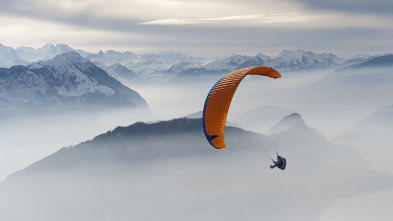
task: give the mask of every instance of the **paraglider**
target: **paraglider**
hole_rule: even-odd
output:
[[[280,78],[281,76],[278,72],[271,68],[262,66],[257,66],[255,67],[245,68],[230,73],[219,80],[211,89],[206,98],[203,111],[203,123],[204,133],[208,142],[215,148],[220,149],[226,147],[224,139],[226,119],[228,114],[229,107],[235,92],[242,79],[248,75],[257,75],[266,76],[272,78]]]
[[[277,155],[277,161],[274,161],[272,158],[272,160],[274,164],[275,165],[271,165],[270,168],[272,169],[276,167],[282,170],[285,170],[286,164],[286,159],[276,153]]]

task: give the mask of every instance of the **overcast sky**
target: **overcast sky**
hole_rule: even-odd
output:
[[[0,43],[9,47],[29,46],[38,48],[47,43],[64,43],[76,48],[92,52],[111,49],[139,53],[167,51],[183,52],[193,55],[228,55],[234,53],[252,55],[261,52],[274,56],[284,49],[303,49],[318,52],[332,52],[341,56],[348,57],[360,54],[372,54],[391,53],[393,49],[393,0],[335,0],[329,1],[317,0],[148,0],[4,0],[0,2]]]

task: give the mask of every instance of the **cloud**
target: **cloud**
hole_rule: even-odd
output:
[[[302,3],[305,7],[314,9],[319,10],[327,10],[338,11],[348,13],[356,13],[380,15],[383,14],[387,15],[390,17],[393,10],[393,2],[389,0],[349,0],[345,1],[337,0],[328,1],[318,0],[295,0],[298,2]]]
[[[140,25],[180,25],[201,24],[218,23],[222,24],[224,23],[228,23],[233,26],[237,24],[246,22],[250,25],[260,24],[279,23],[286,23],[305,22],[311,18],[309,16],[305,16],[293,14],[253,14],[249,15],[242,15],[219,17],[206,18],[188,19],[166,19],[156,20],[145,22],[140,23]]]
[[[257,1],[249,0],[240,2],[235,0],[227,1],[209,1],[201,0],[179,1],[136,0],[132,1],[116,0],[110,2],[102,0],[93,1],[89,0],[84,1],[76,0],[54,1],[48,0],[38,1],[18,0],[14,1],[1,1],[0,10],[5,15],[59,22],[82,27],[89,27],[105,30],[128,31],[134,24],[145,25],[187,25],[194,24],[241,25],[262,25],[271,23],[278,24],[291,24],[295,23],[308,24],[316,24],[322,20],[322,24],[339,25],[343,23],[350,25],[361,25],[366,21],[367,26],[371,19],[361,19],[361,16],[379,15],[381,12],[392,11],[393,4],[383,0],[378,0],[378,4],[370,1],[362,1],[351,4],[347,2],[335,1],[331,2],[302,0],[294,1],[280,0],[273,3],[266,1]],[[358,13],[357,20],[350,19],[354,13]],[[341,22],[336,22],[335,17],[339,18]],[[352,13],[351,17],[346,13]]]
[[[205,54],[224,55],[235,53],[255,54],[259,52],[270,53],[277,53],[283,49],[327,50],[333,52],[346,50],[347,54],[378,52],[384,53],[391,49],[385,45],[392,45],[393,31],[390,25],[393,19],[388,13],[377,14],[377,6],[374,7],[375,12],[365,13],[361,12],[371,2],[361,1],[353,10],[345,3],[336,2],[330,3],[305,1],[281,0],[272,2],[263,0],[228,1],[220,0],[215,1],[199,0],[178,1],[172,0],[159,1],[155,0],[135,0],[131,1],[119,0],[110,1],[98,0],[33,1],[21,0],[0,2],[1,21],[2,33],[0,33],[2,44],[9,46],[30,46],[39,47],[48,42],[63,43],[86,50],[94,51],[111,49],[123,51],[129,50],[138,53],[146,53],[169,50],[201,55]],[[380,0],[388,9],[391,3]],[[351,46],[349,51],[347,45]]]
[[[144,1],[136,0],[131,1],[117,0],[109,1],[99,0],[95,1],[89,0],[82,1],[76,0],[55,1],[45,0],[39,2],[23,0],[18,0],[14,1],[8,1],[0,3],[0,10],[6,14],[11,15],[16,15],[41,19],[48,19],[55,21],[70,23],[74,23],[80,25],[89,25],[106,24],[109,26],[117,22],[127,22],[128,24],[143,23],[148,23],[154,21],[165,21],[165,23],[173,23],[174,21],[188,24],[191,20],[193,24],[197,21],[226,20],[241,20],[248,19],[258,13],[271,14],[283,13],[287,7],[278,7],[283,5],[284,0],[274,4],[264,2],[263,6],[257,10],[250,5],[255,5],[254,1],[245,1],[240,4],[236,1],[216,1],[214,2],[202,0],[182,1],[166,1],[148,0]],[[270,9],[274,6],[274,10]]]

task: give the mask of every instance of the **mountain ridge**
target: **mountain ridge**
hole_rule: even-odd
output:
[[[279,71],[297,71],[323,69],[334,69],[339,70],[343,68],[355,68],[365,62],[372,62],[372,60],[385,55],[370,56],[366,55],[357,56],[349,59],[340,58],[332,53],[316,53],[311,51],[301,50],[284,50],[275,56],[270,56],[260,53],[253,55],[241,55],[235,54],[228,56],[217,57],[213,58],[207,57],[196,57],[181,53],[171,52],[162,52],[137,55],[130,51],[120,52],[114,50],[100,51],[97,53],[91,53],[78,49],[74,49],[65,44],[59,44],[55,45],[49,43],[42,47],[37,49],[26,47],[21,47],[14,49],[7,47],[8,51],[12,52],[13,56],[8,56],[4,61],[3,66],[7,67],[18,64],[27,65],[28,63],[46,60],[50,59],[62,53],[74,51],[94,62],[99,62],[108,67],[117,63],[122,65],[134,73],[144,81],[180,82],[192,81],[194,79],[201,79],[218,78],[235,70],[253,66],[266,66],[274,68]],[[378,65],[374,60],[374,67]],[[2,53],[0,49],[0,58]]]
[[[365,61],[361,62],[360,63],[351,65],[341,69],[339,70],[353,70],[365,68],[382,67],[388,67],[393,66],[393,54],[385,54],[387,55],[374,56],[370,58]]]
[[[99,105],[131,106],[147,108],[148,106],[144,100],[138,93],[123,85],[115,79],[111,77],[104,71],[96,66],[89,60],[82,57],[77,53],[72,51],[67,53],[59,55],[54,58],[47,61],[43,61],[26,66],[14,66],[8,69],[4,68],[0,69],[0,79],[1,83],[0,90],[0,97],[1,105],[4,109],[16,107],[34,107],[39,108],[40,105],[47,106],[62,106],[72,104],[81,107],[91,105]]]
[[[220,153],[209,145],[205,138],[202,123],[202,118],[177,118],[170,120],[147,123],[143,122],[137,122],[127,126],[120,126],[96,136],[92,139],[73,146],[65,147],[20,171],[8,176],[12,178],[31,171],[38,171],[45,168],[56,169],[70,169],[88,165],[103,166],[107,166],[113,163],[121,165],[134,165],[134,163],[149,162],[160,160],[170,160],[177,157],[186,158],[194,156],[207,156],[221,154],[228,154],[241,153],[245,151],[254,151],[260,149],[261,145],[267,147],[281,142],[271,141],[285,135],[288,139],[298,140],[308,136],[310,143],[320,142],[325,145],[329,143],[320,132],[307,126],[300,114],[294,113],[285,117],[275,125],[282,130],[271,134],[271,137],[258,133],[231,126],[226,126],[226,138],[227,148],[225,148],[225,153]],[[280,126],[285,124],[285,128]]]
[[[184,65],[182,70],[181,66],[172,67],[168,70],[176,71],[177,75],[174,81],[188,81],[197,78],[202,79],[211,77],[213,78],[217,78],[221,75],[227,74],[233,71],[244,68],[255,66],[266,66],[271,67],[279,71],[284,71],[305,70],[333,68],[343,64],[344,60],[331,53],[322,53],[318,54],[310,51],[301,50],[293,51],[285,50],[275,57],[267,56],[261,53],[254,56],[237,55],[233,55],[216,60],[206,64],[193,64],[193,66],[188,65]]]
[[[4,206],[0,208],[0,213],[15,220],[83,220],[87,219],[103,221],[109,219],[125,220],[143,218],[154,220],[162,218],[162,214],[150,213],[153,207],[176,213],[175,221],[190,218],[190,214],[200,214],[203,210],[221,218],[229,208],[240,217],[244,217],[244,211],[260,214],[261,206],[272,205],[262,216],[276,217],[278,211],[284,210],[288,213],[283,220],[290,220],[294,213],[302,220],[312,220],[331,203],[349,197],[354,197],[370,192],[391,188],[393,184],[392,176],[366,168],[365,164],[357,154],[349,149],[326,142],[317,137],[311,138],[312,134],[305,133],[299,140],[289,132],[269,137],[231,127],[227,127],[227,148],[218,150],[210,146],[204,137],[201,119],[188,119],[182,118],[148,124],[141,122],[125,127],[119,127],[100,135],[89,141],[61,149],[57,152],[8,177],[6,181],[0,183],[0,201]],[[287,167],[285,171],[271,170],[269,155],[274,157],[276,149],[270,147],[278,145],[280,154],[287,159]],[[298,199],[304,200],[288,200],[288,191]],[[299,215],[298,211],[307,207],[307,213]],[[204,218],[204,214],[191,220],[200,220]],[[218,205],[213,208],[206,201],[212,202]],[[185,213],[179,217],[178,212],[186,209]],[[255,203],[265,199],[259,206],[255,207]],[[230,220],[233,213],[224,218]],[[275,182],[267,182],[268,178]],[[301,133],[306,130],[296,130]],[[309,208],[313,211],[310,215]]]

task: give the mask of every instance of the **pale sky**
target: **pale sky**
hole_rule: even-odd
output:
[[[319,52],[331,52],[340,56],[349,57],[361,54],[373,54],[393,53],[393,0],[336,0],[330,1],[316,0],[147,0],[4,0],[0,3],[0,43],[14,48],[24,46],[38,48],[48,43],[63,43],[75,48],[93,52],[109,50],[130,51],[138,54],[151,52],[168,51],[180,52],[200,56],[240,54],[253,55],[260,52],[274,56],[284,49],[294,50],[301,49]]]

